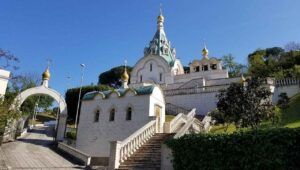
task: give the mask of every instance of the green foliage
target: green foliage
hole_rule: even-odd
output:
[[[277,105],[282,109],[286,109],[288,106],[289,99],[287,95],[287,93],[282,93],[279,95],[279,99]]]
[[[72,131],[70,132],[66,132],[66,138],[73,139],[71,140],[76,140],[76,131]]]
[[[288,108],[280,110],[281,114],[281,124],[284,126],[292,128],[299,127],[300,127],[300,93],[298,93],[298,94],[289,99]]]
[[[247,86],[245,86],[241,83],[232,83],[226,90],[221,90],[217,96],[218,100],[217,104],[217,108],[219,112],[215,113],[215,112],[211,113],[212,118],[216,121],[222,121],[217,123],[235,124],[236,127],[246,127],[257,128],[263,120],[274,117],[273,110],[274,108],[271,103],[270,98],[271,92],[266,88],[261,86],[261,81],[257,79],[247,79]]]
[[[119,66],[111,69],[100,74],[99,77],[98,84],[108,85],[112,87],[117,88],[121,86],[121,82],[120,80],[122,75],[124,71],[124,66]],[[126,66],[127,72],[130,76],[130,74],[133,68],[129,66]]]
[[[24,74],[16,76],[11,79],[5,95],[5,100],[14,100],[14,99],[18,94],[27,89],[38,86],[40,84],[40,80],[39,75],[32,73],[26,73],[28,74]],[[36,105],[37,102],[38,104],[38,108],[42,109],[45,111],[49,110],[48,109],[52,104],[54,100],[52,97],[44,95],[35,95],[27,98],[22,104],[20,110],[21,110],[23,115],[28,115],[34,112]]]
[[[253,77],[258,77],[262,78],[269,77],[274,77],[280,79],[280,78],[289,77],[299,77],[300,73],[299,64],[300,66],[300,51],[283,51],[285,50],[279,47],[274,47],[272,48],[260,49],[248,55],[249,69],[249,74]]]
[[[224,56],[223,55],[222,60],[224,67],[228,69],[229,77],[234,77],[241,76],[244,72],[244,68],[245,70],[246,66],[238,63],[236,62],[235,61],[234,55],[233,57],[232,54],[229,54]]]
[[[75,121],[77,105],[78,101],[79,92],[80,88],[71,88],[73,89],[68,89],[65,96],[66,96],[65,99],[67,104],[68,114],[68,118]],[[82,89],[81,98],[80,96],[81,100],[83,96],[87,93],[93,91],[102,91],[111,90],[112,88],[106,85],[96,85],[94,86],[83,86]],[[80,110],[78,111],[80,112]],[[78,114],[80,115],[80,113]]]
[[[244,169],[242,170],[265,169],[299,169],[300,165],[300,129],[278,128],[280,129],[275,129],[252,131],[234,133],[229,135],[227,134],[198,134],[186,135],[178,139],[170,139],[165,143],[172,149],[173,155],[173,166],[175,170],[190,170],[205,169],[226,170],[230,169],[237,170]]]
[[[10,108],[12,101],[10,100],[3,100],[5,101],[0,101],[0,146],[1,144],[3,135],[5,128],[6,124],[7,126],[7,121],[11,119],[15,119],[19,117],[20,116],[20,112],[18,110],[12,109]]]

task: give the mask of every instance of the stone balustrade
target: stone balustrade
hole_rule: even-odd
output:
[[[184,74],[176,75],[175,78],[176,81],[180,81],[182,79],[186,79],[199,78],[206,77],[210,76],[209,77],[213,75],[218,76],[214,78],[222,77],[227,76],[228,76],[228,71],[226,70],[208,70],[206,71],[195,72]]]
[[[167,133],[174,133],[182,124],[186,122],[186,117],[183,113],[179,113],[178,115],[169,122],[165,122],[164,125],[164,132]]]
[[[201,123],[203,124],[204,131],[207,132],[211,129],[211,123],[212,119],[211,116],[207,116],[207,114],[203,119]]]
[[[181,127],[186,125],[188,122],[192,122],[193,123],[191,120],[193,119],[196,113],[196,109],[192,109],[188,114],[179,113],[181,114],[179,114],[169,122],[165,122],[164,128],[164,132],[167,133],[176,133],[181,130]]]
[[[175,89],[169,90],[164,90],[164,95],[166,96],[183,95],[191,94],[206,93],[217,92],[222,89],[225,89],[229,87],[229,85],[219,85],[215,86],[206,86],[190,88]]]
[[[110,148],[109,169],[114,169],[118,168],[121,162],[123,162],[129,157],[140,147],[148,140],[157,132],[156,125],[156,120],[152,120],[144,126],[135,132],[123,141],[111,141],[110,146]]]
[[[296,78],[285,78],[283,79],[275,80],[275,84],[277,87],[284,86],[293,85],[300,84],[300,79]]]

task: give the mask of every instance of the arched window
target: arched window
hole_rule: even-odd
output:
[[[143,79],[142,75],[140,75],[140,81],[142,84]]]
[[[94,117],[94,122],[99,122],[100,110],[96,110]]]
[[[128,107],[126,113],[126,120],[131,120],[132,118],[132,108],[130,107]]]
[[[109,117],[109,121],[114,121],[115,117],[115,109],[113,109],[115,108],[111,109]]]
[[[162,81],[162,73],[160,73],[159,76],[160,81]]]
[[[152,63],[150,63],[150,72],[152,72]]]

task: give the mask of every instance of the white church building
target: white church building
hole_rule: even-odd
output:
[[[130,87],[136,87],[154,84],[158,85],[163,89],[167,106],[174,106],[168,110],[172,112],[177,106],[186,110],[190,110],[195,107],[198,115],[205,115],[216,107],[216,94],[220,89],[228,87],[229,84],[233,82],[243,81],[243,77],[229,78],[227,69],[223,68],[221,60],[217,58],[209,56],[209,52],[205,45],[202,51],[202,56],[190,62],[188,71],[184,71],[183,65],[180,60],[176,58],[176,49],[171,47],[171,43],[167,38],[164,28],[164,18],[162,14],[160,14],[157,19],[157,30],[152,40],[150,41],[149,46],[144,49],[144,56],[140,59],[137,62],[134,66],[130,76]]]
[[[148,47],[144,48],[144,56],[138,60],[129,76],[126,69],[121,77],[123,86],[119,89],[101,92],[97,91],[86,93],[82,100],[81,109],[75,148],[95,158],[110,169],[123,168],[121,169],[147,167],[151,169],[165,169],[171,168],[170,159],[161,157],[161,145],[163,140],[171,134],[176,138],[188,133],[195,133],[209,130],[210,120],[208,116],[204,117],[208,112],[216,108],[216,94],[220,89],[225,88],[232,82],[243,81],[243,77],[233,78],[229,78],[227,70],[222,67],[221,60],[214,57],[210,57],[206,46],[202,51],[202,57],[193,61],[189,64],[189,69],[186,73],[180,60],[176,58],[176,50],[171,45],[166,36],[164,29],[164,18],[161,13],[157,19],[157,30]],[[165,121],[166,113],[176,115],[169,123]],[[204,119],[200,120],[195,118],[196,114],[203,115]]]

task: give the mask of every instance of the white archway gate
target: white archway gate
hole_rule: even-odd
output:
[[[59,93],[53,89],[49,88],[48,87],[48,81],[50,77],[49,69],[47,69],[43,75],[43,81],[42,85],[28,89],[22,92],[16,97],[12,106],[12,107],[16,109],[20,109],[21,104],[29,97],[33,95],[41,95],[41,94],[50,96],[51,97],[58,103],[60,109],[60,113],[58,117],[57,123],[57,127],[56,132],[57,130],[56,136],[56,140],[61,141],[59,140],[63,140],[66,126],[67,112],[67,106],[63,96]],[[45,75],[45,73],[47,74],[49,75]]]

